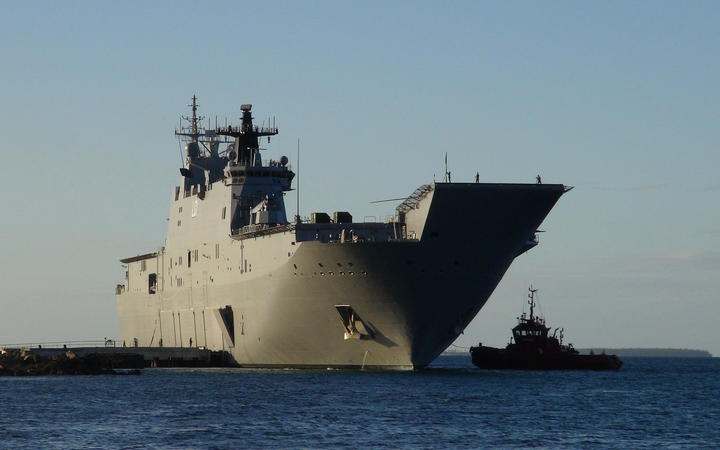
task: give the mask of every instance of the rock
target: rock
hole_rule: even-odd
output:
[[[133,372],[117,372],[112,369],[113,365],[112,361],[99,355],[89,355],[82,357],[78,356],[72,351],[63,352],[47,357],[43,357],[24,350],[11,350],[3,353],[0,357],[0,376],[50,375],[101,375],[124,374],[139,374],[139,371]]]

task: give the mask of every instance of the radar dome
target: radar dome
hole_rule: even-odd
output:
[[[288,157],[283,155],[280,159],[280,163],[282,166],[286,166],[288,163]]]

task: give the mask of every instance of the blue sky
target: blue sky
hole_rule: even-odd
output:
[[[714,2],[219,2],[204,4],[185,2],[4,2],[0,8],[0,85],[4,87],[0,112],[5,172],[0,241],[5,256],[0,260],[0,343],[96,338],[118,335],[113,287],[123,279],[119,258],[157,249],[163,243],[171,187],[178,183],[178,145],[172,133],[191,96],[197,93],[203,115],[237,121],[240,103],[253,103],[256,119],[275,116],[281,133],[266,150],[269,158],[287,154],[294,164],[296,140],[302,141],[301,212],[349,210],[357,217],[391,215],[394,204],[369,204],[373,200],[403,196],[442,174],[445,151],[455,180],[471,180],[477,170],[483,181],[532,182],[539,172],[544,180],[577,187],[562,199],[544,223],[541,246],[517,259],[484,309],[456,344],[505,344],[530,282],[539,288],[542,307],[551,325],[566,327],[566,337],[577,346],[699,347],[720,355],[714,324],[720,316],[720,196],[719,153],[720,6]]]

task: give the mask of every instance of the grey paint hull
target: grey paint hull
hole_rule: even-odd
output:
[[[130,290],[118,294],[118,306],[123,340],[151,346],[186,346],[190,345],[229,350],[239,365],[254,367],[357,367],[395,369],[412,369],[426,366],[454,341],[483,306],[516,256],[532,246],[530,238],[565,189],[560,185],[435,184],[432,194],[423,199],[406,221],[418,239],[347,243],[299,242],[293,230],[241,241],[219,240],[227,257],[220,263],[196,264],[187,284],[152,294]],[[334,305],[350,305],[372,332],[367,339],[344,339],[345,328]],[[217,311],[230,305],[234,314],[233,330],[228,330]],[[161,251],[155,263],[163,271],[172,258]],[[256,255],[249,271],[243,266],[248,254]]]

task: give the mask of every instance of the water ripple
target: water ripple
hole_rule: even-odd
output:
[[[0,379],[3,402],[0,414],[3,448],[141,448],[164,449],[203,448],[358,448],[472,448],[545,447],[560,448],[593,447],[603,448],[714,447],[720,446],[720,381],[720,359],[629,359],[618,373],[481,371],[470,366],[468,357],[442,357],[427,371],[414,373],[380,372],[218,369],[146,369],[140,377],[49,377]]]

